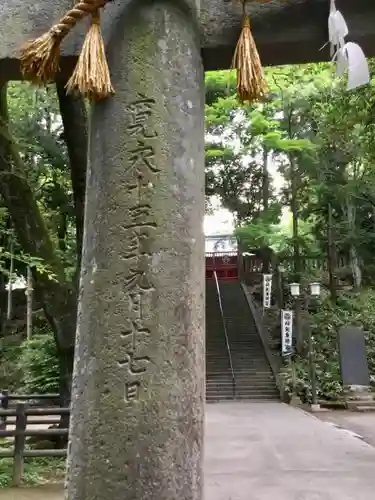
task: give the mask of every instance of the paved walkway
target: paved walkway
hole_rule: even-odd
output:
[[[375,485],[375,449],[361,440],[303,412],[278,403],[225,403],[208,405],[206,422],[205,475],[205,500],[373,500]],[[17,492],[0,490],[0,500],[62,500],[62,493],[51,490],[43,494],[43,489],[30,491],[22,490]]]
[[[51,486],[46,486],[35,488],[29,488],[25,489],[21,488],[15,489],[0,489],[0,500],[63,500],[62,485],[53,485]]]
[[[357,434],[369,444],[375,447],[375,412],[355,412],[344,410],[340,411],[334,410],[336,411],[329,411],[321,413],[317,413],[317,416],[322,420],[335,425],[345,430],[347,430]]]
[[[206,500],[373,500],[375,485],[375,449],[362,441],[329,425],[299,410],[277,403],[240,403],[235,405],[231,404],[213,405],[208,408],[206,438]]]

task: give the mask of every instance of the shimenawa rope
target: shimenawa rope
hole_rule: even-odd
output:
[[[114,0],[81,0],[64,15],[49,31],[38,38],[25,44],[21,49],[21,70],[24,77],[36,84],[44,84],[54,80],[59,69],[60,49],[62,41],[76,24],[88,15],[92,15],[92,22],[83,45],[76,69],[68,83],[68,91],[77,90],[91,99],[101,99],[113,94],[113,88],[111,84],[109,71],[104,48],[104,44],[101,33],[99,9]]]

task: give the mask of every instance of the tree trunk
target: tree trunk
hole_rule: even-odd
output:
[[[357,291],[361,288],[362,280],[362,273],[358,256],[357,250],[355,246],[356,245],[351,245],[350,248],[350,254],[349,252],[350,257],[351,267],[353,278],[354,287]]]
[[[9,322],[12,318],[13,310],[13,292],[14,270],[14,258],[13,254],[14,248],[13,236],[11,236],[10,245],[10,258],[9,277],[8,281],[7,302],[7,319]]]
[[[269,185],[268,158],[268,151],[263,145],[263,154],[262,175],[263,179],[262,180],[262,194],[263,212],[266,213],[269,207]],[[271,259],[267,257],[263,260],[264,268],[264,273],[269,273],[271,265]],[[269,253],[266,254],[269,255]]]
[[[49,268],[53,275],[53,279],[46,275],[33,270],[36,296],[40,299],[43,304],[44,311],[53,331],[59,354],[60,365],[63,369],[60,382],[61,395],[66,402],[70,397],[70,389],[74,350],[77,306],[77,287],[65,279],[64,266],[57,253],[49,233],[45,225],[37,203],[25,176],[25,168],[8,129],[8,116],[6,86],[3,86],[0,91],[0,174],[1,178],[0,187],[0,193],[8,209],[18,241],[25,253],[40,258]],[[14,167],[12,173],[8,159],[10,157]]]
[[[296,167],[296,163],[295,158],[291,155],[289,155],[290,163],[291,185],[291,205],[293,232],[293,259],[295,279],[300,281],[301,273],[301,267],[300,250],[298,228],[298,188]]]
[[[294,275],[294,279],[299,282],[301,278],[301,267],[300,250],[298,228],[298,189],[296,165],[296,161],[293,155],[289,155],[290,163],[291,185],[291,207],[293,231],[293,253]],[[296,349],[298,353],[302,353],[304,346],[304,334],[303,336],[301,301],[300,297],[295,297],[295,316],[296,338]]]
[[[60,110],[64,128],[64,137],[68,151],[74,200],[76,227],[77,255],[77,265],[76,278],[78,282],[80,272],[80,268],[82,248],[85,200],[87,160],[88,143],[87,120],[87,115],[84,100],[79,96],[66,95],[65,81],[58,81],[56,85],[59,101]]]
[[[70,407],[71,399],[71,388],[73,372],[74,356],[74,347],[68,350],[58,350],[59,364],[60,377],[59,382],[60,402],[60,406],[64,408]],[[70,414],[66,414],[61,416],[60,423],[60,428],[69,428]],[[65,437],[62,441],[62,445],[64,446],[67,440]],[[75,330],[76,326],[76,319],[72,326]]]
[[[28,266],[27,269],[27,290],[26,288],[27,296],[27,340],[30,341],[32,336],[32,325],[33,303],[33,291],[32,272],[30,266]]]
[[[0,273],[0,334],[3,334],[3,330],[6,317],[5,311],[6,309],[6,283],[5,276],[1,271]]]
[[[358,254],[356,246],[353,241],[354,241],[355,228],[356,224],[356,209],[350,198],[348,196],[346,204],[346,209],[347,217],[351,240],[350,249],[349,248],[350,263],[352,272],[354,288],[357,290],[361,288],[362,280],[362,272],[360,264],[360,260]]]
[[[327,233],[328,243],[328,263],[329,281],[330,295],[332,303],[336,303],[337,299],[337,279],[336,275],[337,267],[337,254],[335,241],[334,234],[333,219],[332,212],[332,206],[330,203],[328,206],[328,229]]]
[[[263,209],[266,213],[269,207],[269,195],[270,197],[269,187],[270,181],[269,183],[268,161],[269,152],[265,146],[263,146],[263,152],[262,175],[262,187]]]

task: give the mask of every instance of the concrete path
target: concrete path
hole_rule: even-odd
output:
[[[206,483],[205,500],[373,500],[375,487],[375,449],[364,442],[304,412],[279,403],[242,403],[213,405],[208,407],[207,415],[205,479]]]
[[[368,443],[375,447],[375,412],[354,412],[346,410],[339,411],[335,410],[315,414],[322,420],[328,422],[339,427],[343,430],[349,431],[358,435]]]
[[[49,485],[47,486],[31,488],[5,489],[0,489],[0,500],[63,500],[62,485]]]
[[[279,403],[223,403],[207,405],[205,461],[205,500],[373,500],[375,487],[375,449],[361,440],[301,411]],[[44,492],[42,488],[35,490],[0,490],[0,500],[62,500],[63,496],[61,490],[52,489]]]

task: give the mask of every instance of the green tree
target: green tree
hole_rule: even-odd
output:
[[[43,305],[44,311],[55,337],[60,369],[60,391],[64,405],[69,403],[75,339],[77,300],[77,287],[82,243],[87,144],[86,111],[83,101],[76,97],[69,97],[65,95],[63,82],[59,82],[56,92],[53,87],[35,90],[20,84],[2,87],[0,95],[0,115],[1,119],[0,142],[0,174],[4,180],[0,184],[0,192],[4,204],[11,218],[13,229],[19,245],[23,252],[42,262],[49,272],[44,274],[37,267],[33,268],[36,295]]]

